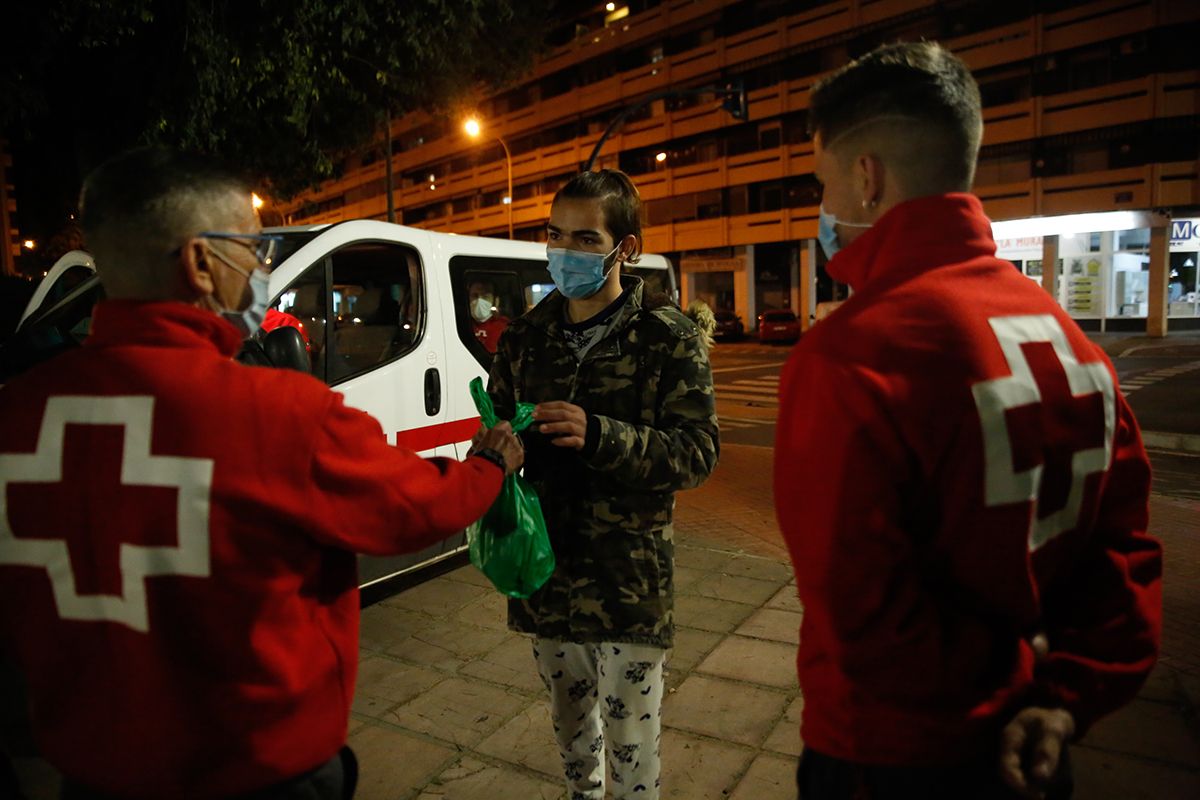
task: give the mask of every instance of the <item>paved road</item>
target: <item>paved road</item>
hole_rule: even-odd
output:
[[[772,448],[778,407],[777,391],[780,371],[790,351],[790,347],[742,343],[717,343],[712,354],[719,420],[723,443]],[[1143,430],[1200,435],[1200,360],[1193,357],[1151,357],[1117,357],[1113,362],[1122,386]],[[1162,495],[1200,500],[1200,453],[1175,451],[1151,448],[1150,453],[1154,469],[1154,491]]]
[[[748,343],[718,343],[713,350],[712,357],[718,416],[723,443],[769,447],[773,445],[775,422],[778,406],[778,384],[780,371],[790,351],[788,346],[761,345]]]

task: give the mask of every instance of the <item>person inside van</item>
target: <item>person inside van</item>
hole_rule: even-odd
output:
[[[240,365],[232,356],[265,316],[275,237],[262,234],[247,186],[207,162],[157,147],[119,155],[89,175],[81,197],[82,223],[108,298],[96,306],[93,333],[83,345],[21,375],[0,388],[0,651],[13,656],[27,685],[32,731],[44,757],[65,776],[64,798],[266,797],[341,800],[354,794],[354,758],[345,745],[358,656],[359,598],[355,552],[384,555],[416,551],[460,531],[490,508],[506,476],[522,466],[522,447],[506,424],[481,433],[479,446],[467,460],[426,459],[387,443],[379,423],[307,373]]]
[[[476,279],[468,284],[468,301],[472,322],[472,328],[476,338],[489,354],[495,354],[501,335],[510,323],[509,319],[500,313],[495,286],[490,282]]]
[[[548,268],[557,289],[505,330],[492,366],[489,387],[499,418],[511,418],[516,402],[535,402],[534,426],[523,434],[527,450],[525,475],[538,491],[558,565],[546,585],[527,600],[509,600],[509,627],[532,635],[536,666],[549,691],[554,727],[570,797],[597,800],[605,796],[604,755],[611,773],[613,798],[659,798],[659,750],[664,656],[673,643],[673,493],[700,485],[716,466],[719,448],[711,370],[703,337],[695,325],[663,295],[648,297],[641,278],[622,274],[622,265],[637,262],[641,251],[641,204],[635,185],[620,171],[603,170],[578,174],[555,194],[548,226]]]

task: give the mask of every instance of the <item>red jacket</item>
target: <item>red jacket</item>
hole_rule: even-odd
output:
[[[956,194],[910,201],[892,209],[828,263],[829,274],[855,288],[852,297],[800,341],[783,372],[774,479],[778,518],[793,560],[804,611],[798,667],[805,705],[802,738],[818,752],[869,765],[931,765],[996,754],[996,734],[1018,703],[1061,704],[1075,714],[1080,730],[1133,697],[1156,659],[1161,626],[1161,548],[1146,532],[1150,470],[1136,421],[1119,391],[1110,362],[1045,292],[996,256],[989,223],[976,197]],[[1035,672],[1028,637],[1046,630],[1053,653]]]
[[[242,366],[230,359],[241,343],[234,328],[211,313],[184,304],[107,302],[96,308],[93,334],[84,347],[46,363],[0,389],[0,636],[27,678],[34,733],[46,758],[76,782],[116,796],[143,798],[220,796],[250,791],[300,774],[330,759],[344,742],[357,665],[359,604],[354,553],[391,554],[417,550],[461,529],[486,510],[500,489],[503,472],[485,459],[429,460],[387,445],[379,424],[316,380],[300,373]]]
[[[472,320],[473,330],[476,338],[483,346],[487,352],[492,354],[496,352],[500,336],[506,330],[510,323],[509,318],[499,315],[494,315],[482,323]]]

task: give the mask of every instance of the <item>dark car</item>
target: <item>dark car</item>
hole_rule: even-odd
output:
[[[716,310],[714,314],[716,325],[713,336],[717,339],[741,339],[744,335],[744,326],[742,320],[734,312],[727,310]]]
[[[794,342],[798,340],[801,334],[799,321],[793,312],[785,310],[768,310],[758,315],[758,337],[760,342]]]

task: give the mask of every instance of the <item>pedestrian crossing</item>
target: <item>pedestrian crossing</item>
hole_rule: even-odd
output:
[[[739,379],[713,386],[717,401],[730,400],[742,402],[753,405],[760,405],[777,407],[778,401],[779,376],[768,376],[764,377]]]
[[[748,339],[734,342],[726,341],[718,341],[714,346],[720,356],[733,355],[754,355],[758,356],[768,353],[774,354],[782,351],[777,345],[766,343],[761,343],[754,339]]]
[[[743,430],[760,428],[770,426],[775,424],[775,419],[760,419],[732,417],[725,415],[718,415],[718,426],[720,430]]]
[[[1123,394],[1127,396],[1140,389],[1182,374],[1200,369],[1200,361],[1194,361],[1141,374],[1127,380],[1121,381],[1120,386]]]
[[[741,405],[774,409],[778,409],[778,396],[779,376],[766,376],[766,377],[738,379],[714,385],[715,397],[718,402],[735,402]],[[759,418],[721,414],[718,419],[721,430],[751,429],[774,425],[774,418],[763,419]]]

